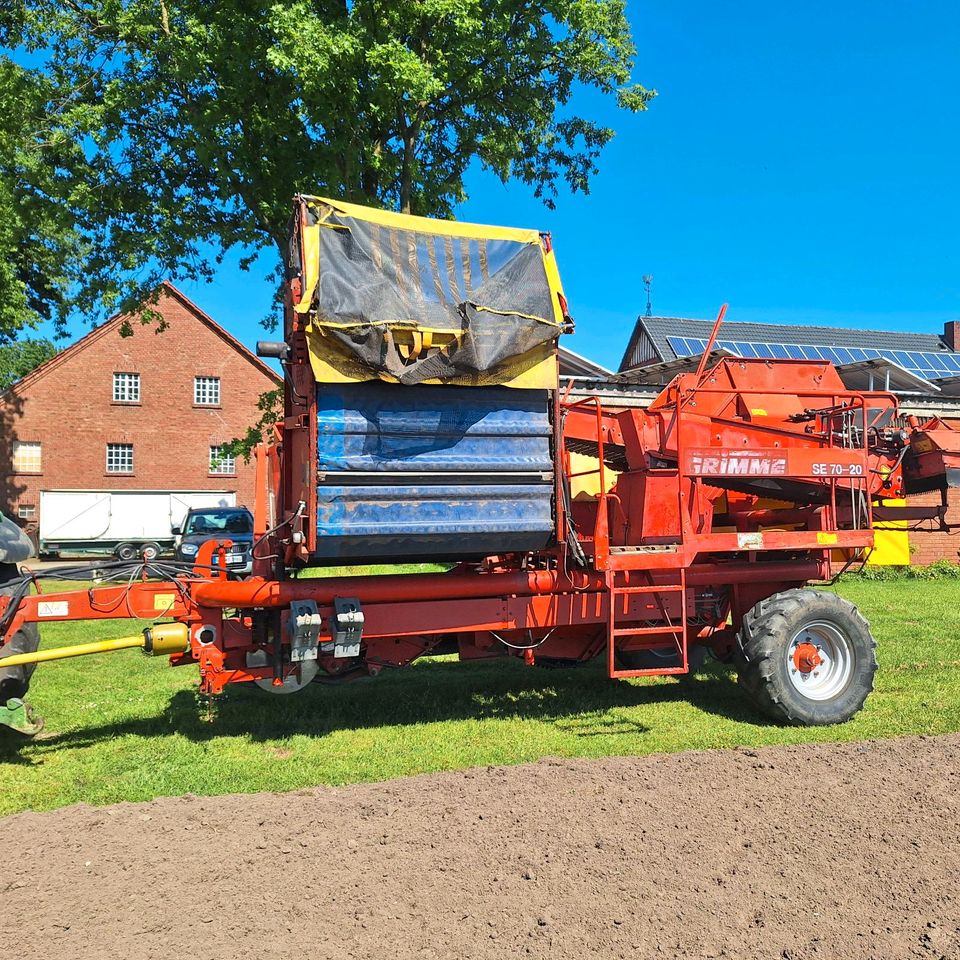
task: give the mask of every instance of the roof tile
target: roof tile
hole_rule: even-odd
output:
[[[860,347],[907,351],[944,351],[949,350],[940,334],[886,331],[866,331],[853,329],[806,325],[752,323],[731,321],[723,323],[720,333],[722,339],[755,342],[794,343],[804,345],[817,345],[847,347]],[[675,359],[676,354],[667,341],[667,336],[690,337],[705,339],[709,337],[714,321],[667,317],[639,317],[627,354],[641,331],[646,331],[659,355],[665,360]]]

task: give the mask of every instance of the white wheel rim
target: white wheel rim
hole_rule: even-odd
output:
[[[846,634],[835,624],[828,621],[812,621],[801,628],[793,637],[786,652],[787,672],[793,687],[808,699],[816,701],[828,700],[840,694],[847,686],[853,673],[854,663],[853,646]],[[812,658],[803,654],[810,654],[812,648],[816,651]]]

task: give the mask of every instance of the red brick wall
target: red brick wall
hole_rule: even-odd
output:
[[[253,466],[238,458],[235,477],[209,474],[209,448],[243,434],[258,419],[257,397],[277,386],[261,367],[226,341],[175,295],[164,292],[155,308],[170,325],[164,332],[135,323],[132,337],[120,337],[118,321],[113,321],[53,361],[49,371],[14,388],[0,405],[0,470],[5,477],[0,488],[0,509],[16,518],[20,504],[39,505],[39,491],[51,489],[235,490],[238,502],[253,507],[254,487]],[[42,474],[36,475],[12,474],[12,447],[15,440],[42,443]],[[135,469],[132,475],[106,474],[106,443],[133,443]],[[139,405],[112,402],[113,372],[140,373],[141,399]],[[197,407],[193,405],[195,375],[221,378],[221,406]]]
[[[960,350],[960,321],[949,321],[944,324],[944,339],[951,350],[955,351]]]
[[[951,534],[938,532],[910,532],[909,537],[911,564],[925,566],[942,559],[956,563],[960,561],[960,531]],[[960,523],[960,490],[952,489],[948,492],[948,505],[947,521],[951,523]],[[908,498],[910,506],[940,505],[941,496],[939,491],[913,495]]]
[[[909,534],[911,564],[925,566],[942,559],[955,563],[960,562],[960,530],[953,534],[936,532],[913,532]],[[950,523],[960,523],[960,489],[950,489],[948,493],[948,510],[946,519]],[[942,494],[938,491],[923,494],[913,495],[908,498],[909,504],[917,506],[939,506]],[[944,418],[944,422],[953,429],[960,429],[960,420]],[[954,324],[948,323],[945,327],[945,336],[952,336]]]

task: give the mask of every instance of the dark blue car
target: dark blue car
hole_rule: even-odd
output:
[[[251,553],[253,534],[253,516],[246,507],[199,507],[188,510],[181,527],[174,527],[172,532],[178,536],[175,550],[178,559],[191,562],[195,559],[201,545],[209,539],[229,539],[233,544],[226,556],[228,572],[242,575],[251,573],[252,567]]]

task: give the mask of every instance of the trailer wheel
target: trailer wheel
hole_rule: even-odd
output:
[[[872,688],[877,665],[875,641],[865,620],[854,605],[834,594],[814,589],[794,589],[777,594],[756,604],[744,618],[738,637],[739,657],[739,681],[762,710],[778,720],[804,726],[827,725],[846,722],[861,710]]]
[[[138,552],[135,544],[125,542],[118,545],[115,550],[115,554],[120,560],[127,561],[131,561],[138,558]]]
[[[162,554],[162,549],[160,545],[154,542],[150,542],[143,545],[140,549],[140,556],[149,563],[157,559]]]

